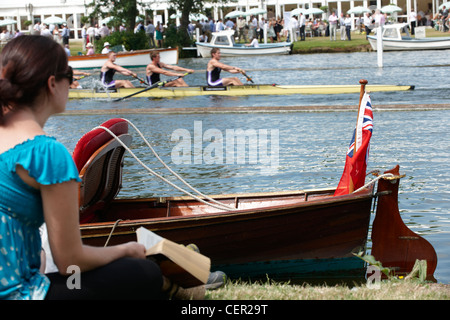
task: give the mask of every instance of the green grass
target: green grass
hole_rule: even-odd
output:
[[[367,39],[366,41],[365,35],[357,34],[352,34],[352,41],[346,41],[340,40],[340,33],[337,37],[336,41],[331,41],[329,37],[306,37],[305,41],[298,41],[294,42],[293,51],[294,54],[299,53],[310,53],[333,52],[342,52],[365,51],[369,51],[371,47]]]
[[[380,286],[376,288],[367,286],[366,284],[358,284],[353,286],[343,285],[336,285],[332,286],[322,285],[294,285],[287,283],[276,283],[272,282],[251,284],[239,281],[229,282],[222,288],[212,291],[207,291],[206,300],[450,300],[450,286],[446,285],[420,281],[416,279],[406,280],[391,280],[381,281]]]
[[[207,292],[206,299],[217,300],[450,300],[450,286],[448,285],[431,282],[426,280],[427,272],[427,264],[425,260],[417,260],[411,272],[405,276],[398,276],[392,273],[391,269],[383,267],[380,262],[375,260],[374,256],[366,255],[361,258],[371,265],[378,267],[384,276],[386,280],[374,279],[367,283],[364,279],[360,279],[352,281],[340,282],[335,285],[322,283],[317,285],[307,284],[298,285],[285,282],[283,283],[271,281],[269,278],[264,282],[259,282],[249,283],[241,281],[228,281],[225,286],[216,291],[211,291]]]
[[[366,51],[370,51],[372,50],[368,40],[366,40],[366,35],[358,32],[351,32],[351,41],[344,41],[340,40],[340,33],[337,31],[336,41],[331,41],[329,36],[327,37],[306,37],[306,41],[298,41],[294,43],[293,49],[293,53],[312,53],[335,52],[345,52]],[[437,37],[448,36],[448,33],[444,33],[431,29],[426,29],[426,37]]]

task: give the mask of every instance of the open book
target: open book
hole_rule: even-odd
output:
[[[137,237],[137,241],[142,244],[147,248],[146,255],[158,263],[162,271],[163,275],[170,279],[175,283],[184,288],[188,288],[198,286],[206,283],[208,279],[210,272],[211,263],[209,258],[195,251],[160,236],[143,227],[136,230]]]

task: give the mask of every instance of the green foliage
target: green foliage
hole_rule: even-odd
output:
[[[85,24],[89,23],[89,17],[87,16],[82,16],[81,19],[81,24],[85,25]]]
[[[427,277],[427,264],[426,260],[416,260],[412,270],[411,271],[405,278],[406,280],[411,279],[417,277],[421,282],[425,282]]]
[[[179,10],[180,12],[187,9],[191,12],[193,13],[197,12],[201,12],[203,9],[203,0],[168,0],[168,1],[174,8]],[[212,1],[210,2],[214,2],[216,1]]]
[[[184,32],[181,28],[177,28],[172,22],[171,24],[169,24],[165,31],[165,35],[164,46],[167,47],[171,47],[173,48],[178,47],[182,48],[183,47],[189,46],[193,43],[192,42],[187,33],[188,32]]]
[[[117,25],[124,20],[127,30],[134,30],[136,16],[138,15],[137,4],[137,0],[117,0],[113,1],[107,0],[93,0],[85,5],[90,8],[91,8],[92,12],[90,16],[92,24],[99,15],[102,19],[108,16],[111,16],[115,18],[114,20]]]
[[[143,32],[134,33],[133,31],[128,31],[124,32],[115,32],[110,35],[99,40],[95,42],[96,52],[101,52],[103,45],[106,41],[110,43],[112,47],[119,45],[123,45],[127,51],[136,50],[148,49],[148,42],[146,34]]]
[[[378,267],[380,271],[384,273],[388,278],[391,276],[391,270],[388,268],[382,266],[381,262],[377,261],[374,256],[370,255],[365,255],[359,254],[361,255],[354,255],[357,256],[359,258],[363,260],[370,265]]]
[[[427,273],[427,264],[426,260],[416,260],[412,270],[405,278],[407,280],[415,278],[418,278],[419,281],[424,282],[426,281]],[[355,256],[363,260],[370,265],[375,266],[390,280],[395,279],[396,277],[391,269],[386,267],[383,267],[381,262],[376,260],[374,256],[370,255],[364,255],[361,253],[359,254],[355,254]]]

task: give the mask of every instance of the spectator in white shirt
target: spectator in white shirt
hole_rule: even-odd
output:
[[[365,30],[366,34],[366,38],[367,40],[367,36],[370,34],[372,26],[372,19],[369,13],[366,13],[364,17],[363,23],[364,23]]]
[[[258,48],[259,47],[259,43],[258,42],[257,37],[253,37],[253,39],[250,44],[249,44],[244,45],[250,47],[254,47]]]
[[[101,52],[102,54],[106,54],[110,52],[111,51],[110,47],[110,43],[109,42],[105,42],[104,45],[104,47]]]
[[[415,33],[415,28],[417,24],[417,15],[415,11],[413,10],[415,9],[411,9],[410,17],[411,29],[411,35],[414,35]]]
[[[108,27],[107,28],[106,24],[103,24],[101,28],[99,30],[100,37],[103,38],[110,35],[110,31]]]
[[[338,17],[337,17],[335,12],[333,12],[331,16],[329,18],[330,40],[332,40],[336,41],[336,34]]]

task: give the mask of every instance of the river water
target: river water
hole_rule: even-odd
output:
[[[84,133],[108,119],[119,116],[129,119],[139,128],[163,160],[196,188],[208,194],[258,192],[333,187],[337,186],[344,166],[346,152],[356,120],[356,113],[352,111],[260,113],[171,114],[108,114],[106,110],[145,108],[283,106],[358,105],[359,94],[339,95],[308,95],[241,97],[199,97],[176,99],[130,99],[119,102],[86,100],[69,100],[67,110],[105,109],[105,115],[62,115],[51,118],[45,128],[49,134],[54,135],[72,151],[77,141]],[[442,283],[450,283],[450,134],[449,124],[450,110],[430,111],[416,110],[390,111],[376,110],[386,104],[436,104],[448,102],[450,65],[448,59],[448,51],[430,51],[426,52],[384,52],[382,68],[377,67],[377,53],[356,53],[297,55],[249,58],[223,58],[222,62],[244,68],[255,83],[300,84],[358,84],[360,79],[367,79],[370,84],[399,84],[414,85],[416,90],[403,92],[371,93],[374,109],[374,127],[369,159],[368,170],[387,170],[399,163],[401,173],[407,176],[400,181],[399,205],[403,220],[409,228],[431,242],[439,256],[435,278]],[[162,196],[183,194],[149,174],[133,157],[126,156],[123,187],[119,197]],[[145,164],[171,181],[175,181],[155,158],[134,130],[130,128],[133,138],[132,150]],[[191,68],[197,71],[184,79],[191,85],[204,85],[207,58],[180,59],[179,65]],[[228,137],[241,131],[257,139],[259,146],[240,149],[239,141],[234,145]],[[81,83],[86,87],[94,85],[96,80],[88,79]],[[137,69],[142,77],[145,69]]]

